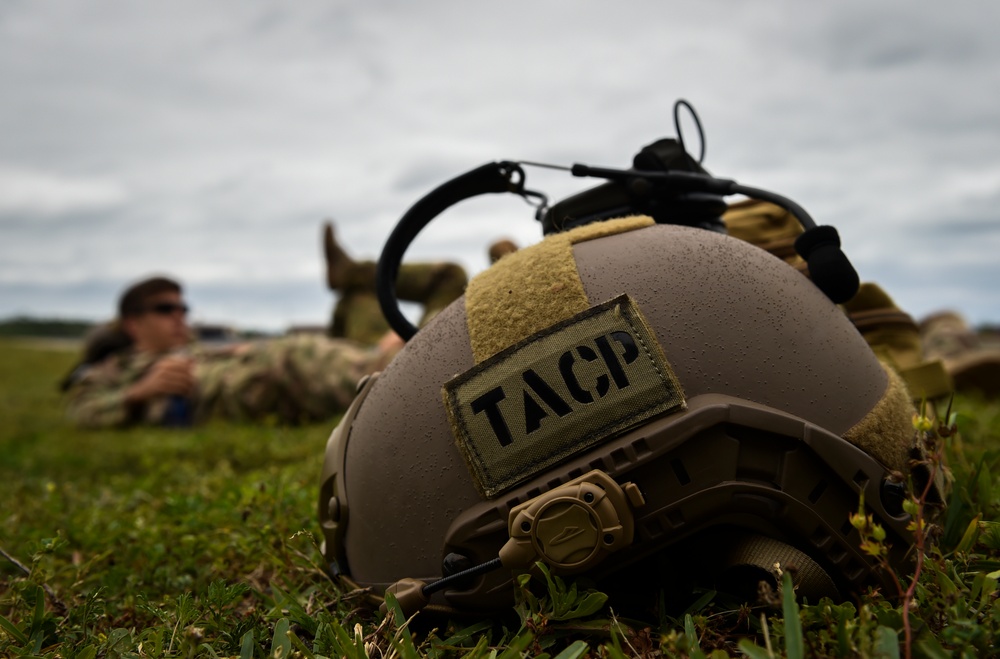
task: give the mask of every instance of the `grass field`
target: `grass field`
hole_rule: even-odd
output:
[[[215,425],[190,431],[158,429],[82,433],[63,421],[55,383],[73,362],[73,352],[6,339],[0,342],[0,521],[0,656],[84,657],[311,656],[596,656],[904,656],[907,649],[902,606],[873,593],[855,603],[798,605],[787,590],[772,606],[727,608],[709,592],[695,598],[687,611],[642,622],[616,618],[603,597],[555,579],[523,590],[509,619],[442,623],[410,632],[397,610],[384,618],[325,577],[316,543],[316,494],[323,449],[333,423],[297,428]],[[927,534],[940,542],[928,552],[908,612],[912,656],[987,656],[995,653],[1000,631],[997,579],[1000,575],[1000,485],[993,476],[1000,461],[1000,405],[979,400],[958,399],[960,438],[948,439],[947,457],[955,478],[949,513]]]

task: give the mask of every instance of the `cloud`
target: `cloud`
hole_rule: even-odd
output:
[[[1000,42],[994,36],[1000,5],[962,2],[946,9],[929,0],[877,3],[855,0],[808,7],[789,0],[744,4],[715,0],[681,5],[642,0],[623,6],[593,1],[540,3],[510,0],[504,10],[456,0],[357,4],[306,0],[285,7],[261,0],[226,0],[208,4],[191,0],[145,5],[109,0],[66,6],[53,0],[3,3],[0,15],[0,207],[0,314],[33,308],[28,292],[15,299],[11,285],[38,292],[38,309],[61,298],[69,310],[90,297],[81,290],[108,291],[153,269],[175,272],[196,288],[222,287],[205,304],[243,299],[238,316],[275,304],[264,316],[279,317],[295,286],[323,297],[318,227],[331,216],[347,248],[360,258],[378,255],[393,224],[419,198],[448,179],[490,160],[519,159],[626,167],[639,147],[674,133],[670,109],[678,96],[693,102],[707,133],[707,168],[718,175],[785,194],[803,204],[819,222],[838,226],[851,258],[907,305],[924,305],[914,281],[959,282],[970,313],[1000,318],[1000,307],[987,281],[1000,279],[995,231],[1000,145]],[[473,272],[485,266],[485,245],[503,234],[529,244],[541,234],[529,208],[518,198],[492,195],[450,208],[412,244],[411,258],[457,260]],[[558,199],[599,182],[528,168],[528,186]]]
[[[67,214],[111,208],[126,202],[127,192],[119,181],[83,176],[72,176],[46,171],[36,170],[0,163],[0,218],[20,216],[49,218]]]
[[[849,10],[827,8],[814,14],[814,26],[822,37],[812,40],[813,53],[818,49],[830,66],[866,71],[942,65],[951,66],[978,66],[988,55],[997,53],[996,42],[979,23],[995,20],[1000,14],[994,5],[977,4],[973,15],[956,6],[954,11],[941,11],[940,6],[930,3],[895,2],[876,3],[852,3]]]

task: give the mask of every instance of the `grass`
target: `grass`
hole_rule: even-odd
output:
[[[194,430],[76,431],[63,420],[55,384],[73,362],[73,353],[5,339],[0,347],[0,550],[0,656],[91,657],[290,656],[411,657],[552,655],[557,657],[618,656],[904,656],[907,650],[901,605],[874,593],[850,603],[799,604],[787,588],[773,594],[768,605],[733,607],[712,593],[695,593],[687,611],[642,622],[617,618],[601,594],[549,575],[532,585],[526,576],[509,619],[448,622],[412,633],[397,607],[383,617],[326,578],[316,543],[316,494],[323,451],[332,423],[303,427],[212,425]],[[947,441],[946,455],[955,479],[948,514],[927,533],[938,542],[928,553],[909,608],[913,656],[989,656],[1000,641],[1000,608],[996,586],[1000,573],[1000,439],[1000,404],[963,398],[958,401],[960,436]]]

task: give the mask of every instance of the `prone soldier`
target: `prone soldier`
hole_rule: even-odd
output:
[[[347,409],[361,376],[384,368],[403,343],[391,332],[374,346],[313,335],[299,335],[235,345],[213,350],[193,346],[180,284],[166,277],[153,277],[130,286],[120,298],[117,319],[93,345],[111,347],[91,352],[63,384],[68,393],[68,415],[79,427],[121,427],[141,423],[155,425],[188,425],[212,418],[251,421],[272,417],[289,424],[326,419]]]
[[[120,296],[117,320],[101,328],[87,340],[82,361],[61,384],[69,394],[68,413],[72,421],[82,427],[121,427],[141,423],[156,425],[188,425],[214,418],[253,422],[271,417],[286,423],[314,422],[343,412],[353,399],[358,381],[367,374],[383,369],[403,344],[400,338],[387,327],[375,294],[375,262],[352,260],[334,239],[332,225],[323,227],[328,287],[341,293],[327,337],[305,334],[211,349],[193,345],[180,283],[165,277],[153,277],[131,286]],[[396,285],[400,298],[424,304],[423,325],[464,292],[468,276],[458,264],[444,262],[404,264]],[[492,263],[518,248],[509,239],[493,243],[489,252]]]

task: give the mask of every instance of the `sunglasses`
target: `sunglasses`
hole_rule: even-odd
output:
[[[183,315],[187,315],[189,308],[186,304],[165,302],[151,305],[146,308],[145,311],[166,316],[179,312]]]

